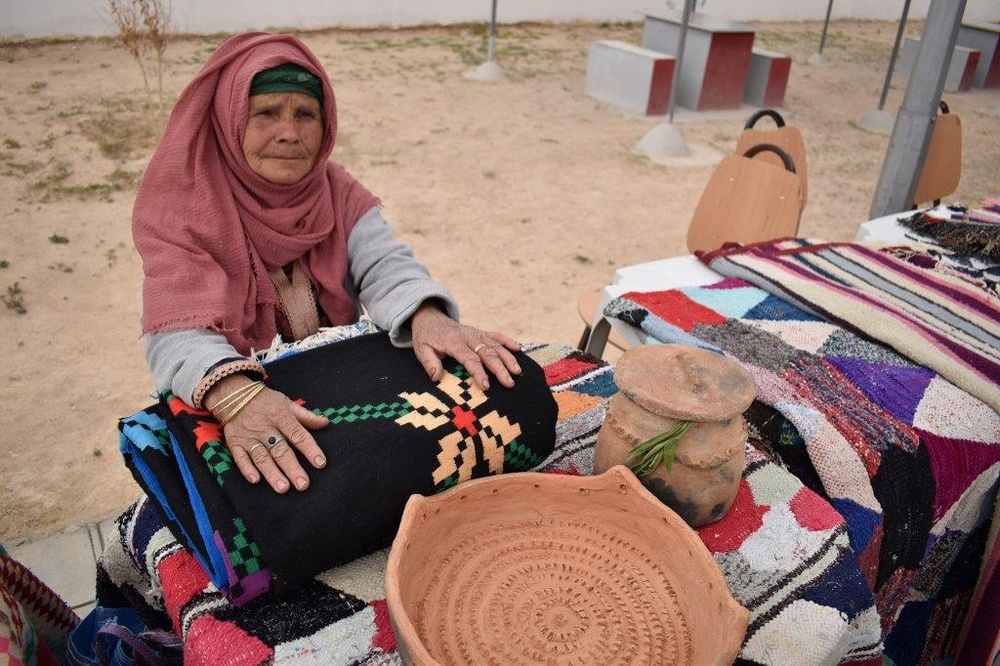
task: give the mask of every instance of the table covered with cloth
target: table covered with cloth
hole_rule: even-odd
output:
[[[733,595],[752,612],[740,659],[755,663],[843,661],[880,663],[883,634],[865,563],[858,560],[851,546],[852,527],[823,495],[822,486],[807,475],[805,483],[794,475],[793,467],[775,454],[782,449],[796,448],[795,433],[770,406],[757,402],[752,409],[757,424],[747,445],[748,462],[734,505],[724,519],[696,531],[723,571]],[[183,638],[185,661],[192,663],[233,664],[280,663],[398,663],[400,659],[386,608],[384,582],[388,550],[378,551],[324,572],[289,595],[266,592],[243,605],[235,605],[212,581],[193,553],[173,534],[155,504],[143,496],[117,519],[118,537],[110,540],[98,566],[98,604],[105,607],[126,606],[138,609],[150,627],[170,630]],[[610,397],[616,392],[611,366],[568,346],[545,344],[525,347],[529,356],[539,364],[558,407],[555,449],[536,469],[545,473],[587,475],[592,473],[594,444]]]
[[[964,272],[937,253],[914,247],[861,245],[789,239],[721,250],[701,257],[721,278],[714,284],[652,292],[628,292],[608,304],[604,312],[642,330],[651,342],[692,344],[724,353],[743,364],[757,382],[758,400],[747,415],[757,441],[771,443],[770,456],[820,496],[845,519],[852,551],[874,597],[886,656],[894,663],[924,663],[977,653],[989,655],[998,631],[997,604],[982,592],[996,586],[995,511],[1000,470],[1000,341],[1000,302],[993,279],[980,271]],[[735,571],[717,557],[729,577]]]

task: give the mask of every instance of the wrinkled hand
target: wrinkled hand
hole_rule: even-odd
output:
[[[432,381],[438,382],[443,374],[442,358],[447,357],[454,358],[466,368],[478,386],[484,390],[489,389],[489,379],[486,371],[491,372],[504,387],[514,386],[513,375],[521,374],[521,369],[511,351],[520,351],[520,346],[515,340],[501,333],[485,331],[456,322],[431,303],[422,304],[411,318],[410,325],[415,355],[427,372]]]
[[[329,424],[328,418],[316,414],[292,401],[280,392],[265,388],[226,424],[224,429],[225,441],[239,470],[247,481],[257,484],[262,476],[277,493],[286,493],[291,485],[302,492],[309,487],[309,477],[295,455],[295,448],[317,469],[326,466],[326,457],[307,429],[320,429]],[[205,402],[209,409],[225,396],[252,380],[242,375],[224,378],[211,388]],[[268,443],[272,436],[278,440],[273,446]]]

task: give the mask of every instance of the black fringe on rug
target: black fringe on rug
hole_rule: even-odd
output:
[[[917,233],[934,239],[943,246],[964,255],[979,255],[995,260],[1000,260],[1000,225],[964,220],[943,220],[935,218],[922,212],[918,212],[907,218],[900,218],[899,223]]]

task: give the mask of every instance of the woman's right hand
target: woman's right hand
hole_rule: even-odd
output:
[[[257,484],[262,476],[277,493],[286,493],[291,485],[301,492],[309,487],[309,478],[296,456],[295,449],[316,469],[326,466],[326,458],[309,431],[322,428],[329,424],[329,420],[292,401],[282,393],[265,387],[224,425],[225,441],[239,470],[247,481]],[[233,392],[252,382],[245,375],[234,375],[217,382],[206,395],[205,404],[221,420],[226,414],[215,412],[213,408]]]

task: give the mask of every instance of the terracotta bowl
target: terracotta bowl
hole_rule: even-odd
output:
[[[386,586],[388,607],[402,657],[411,664],[473,664],[729,663],[738,655],[750,614],[731,597],[720,570],[695,532],[644,488],[627,468],[617,465],[600,476],[586,477],[530,473],[518,473],[472,480],[434,497],[411,496],[388,559]]]

